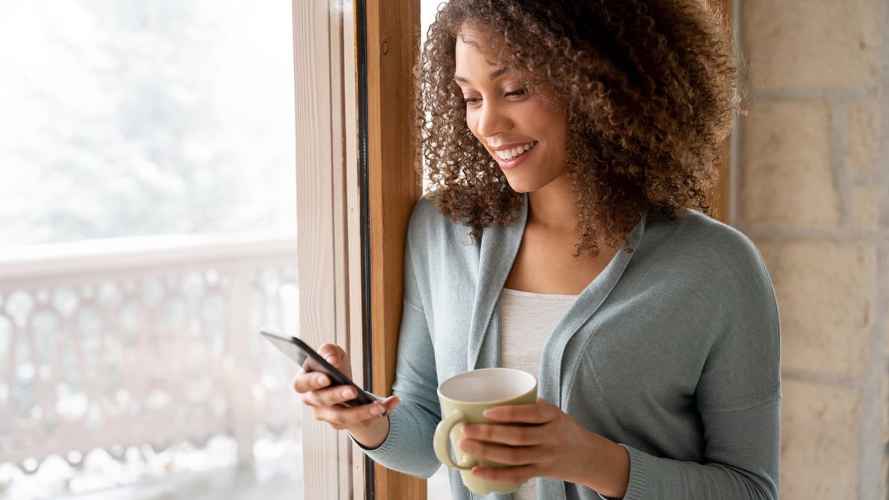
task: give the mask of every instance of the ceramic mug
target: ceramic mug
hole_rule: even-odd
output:
[[[522,483],[509,483],[488,480],[475,475],[470,470],[476,465],[491,467],[510,467],[510,465],[502,464],[474,457],[454,445],[459,444],[463,435],[462,428],[464,424],[496,423],[482,416],[485,410],[498,406],[532,404],[537,401],[537,382],[536,377],[522,370],[501,367],[479,369],[466,372],[453,376],[440,384],[437,390],[443,417],[435,431],[433,440],[434,450],[439,460],[450,468],[459,469],[464,485],[475,494],[484,495],[491,492],[508,493],[517,491]],[[456,463],[451,457],[449,449],[453,449],[457,457]]]

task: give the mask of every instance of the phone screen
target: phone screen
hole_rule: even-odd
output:
[[[357,389],[357,396],[351,400],[341,403],[350,407],[373,403],[376,400],[384,399],[360,388],[348,377],[328,362],[310,346],[297,337],[287,337],[265,331],[259,333],[274,344],[277,349],[297,363],[305,372],[319,371],[326,374],[330,379],[333,385],[351,385]]]

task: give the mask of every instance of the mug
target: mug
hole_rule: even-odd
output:
[[[465,423],[480,424],[496,423],[483,417],[483,411],[497,406],[531,404],[537,402],[537,381],[535,376],[521,370],[500,367],[473,370],[453,376],[439,385],[438,392],[443,418],[435,430],[433,442],[435,454],[441,462],[451,468],[459,469],[463,483],[473,493],[484,495],[491,492],[510,493],[517,491],[522,483],[509,483],[488,480],[474,475],[470,470],[476,465],[491,467],[510,467],[510,465],[502,464],[474,457],[461,451],[458,446],[448,446],[462,440],[462,428]],[[449,448],[454,448],[458,458],[456,462],[451,459]]]

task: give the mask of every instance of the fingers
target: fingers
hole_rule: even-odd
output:
[[[544,426],[540,425],[511,425],[489,424],[469,424],[464,426],[463,433],[464,437],[480,441],[495,442],[515,446],[522,446],[537,445],[545,443]]]
[[[478,477],[493,481],[511,483],[522,483],[534,477],[544,475],[543,471],[539,465],[520,465],[519,466],[503,467],[498,468],[477,466],[473,469],[472,473]]]
[[[332,406],[354,399],[358,393],[354,387],[337,385],[337,386],[311,391],[301,396],[304,402],[309,401],[311,406]]]
[[[297,375],[294,380],[293,384],[295,391],[302,394],[327,387],[331,383],[329,377],[323,373],[313,372],[305,372]]]
[[[327,422],[335,429],[341,429],[353,427],[366,421],[380,416],[387,410],[381,403],[374,403],[351,408],[336,407],[330,406],[313,407],[313,411],[315,420]]]
[[[537,446],[507,446],[486,442],[477,441],[469,439],[463,439],[459,444],[461,450],[478,458],[492,461],[507,465],[525,465],[537,463],[541,454],[541,448]]]
[[[326,374],[316,371],[306,370],[294,377],[293,387],[305,405],[312,408],[315,420],[327,422],[335,429],[343,429],[352,427],[383,415],[392,410],[400,404],[398,397],[393,395],[382,401],[355,407],[347,407],[341,404],[357,397],[357,388],[345,385],[331,386],[332,381]],[[350,374],[348,358],[344,350],[335,344],[328,343],[321,346],[317,351],[328,362],[346,374]]]

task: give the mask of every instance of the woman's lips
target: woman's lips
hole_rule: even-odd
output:
[[[516,167],[525,161],[535,151],[537,146],[540,143],[535,142],[533,146],[518,156],[513,158],[510,160],[504,160],[502,159],[494,153],[493,156],[496,161],[497,161],[501,168],[506,169],[511,169]]]

